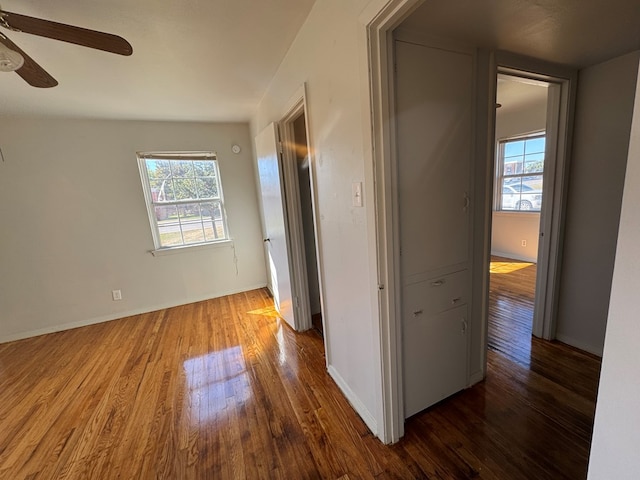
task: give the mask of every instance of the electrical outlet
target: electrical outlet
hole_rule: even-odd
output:
[[[527,240],[522,240],[521,242],[521,246],[524,247],[528,246],[527,245]]]
[[[119,290],[112,290],[112,297],[113,301],[118,301],[122,300],[122,295],[121,290],[117,289]]]

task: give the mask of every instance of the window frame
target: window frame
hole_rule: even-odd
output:
[[[496,181],[494,191],[494,211],[499,213],[524,214],[541,214],[541,206],[544,196],[544,183],[540,193],[541,199],[539,208],[527,210],[519,209],[507,209],[503,208],[503,196],[504,182],[505,178],[523,178],[533,176],[539,176],[544,180],[544,171],[546,167],[546,130],[542,130],[529,133],[505,137],[498,140],[496,147]],[[544,137],[545,141],[545,149],[543,152],[543,167],[541,172],[534,172],[505,175],[504,172],[505,166],[505,159],[504,155],[505,149],[505,145],[510,142],[533,140]],[[523,153],[523,162],[527,154]],[[521,196],[523,191],[520,191]]]
[[[140,177],[143,189],[145,202],[155,248],[151,253],[156,254],[173,253],[181,250],[215,246],[230,242],[231,238],[228,225],[219,161],[214,151],[154,151],[152,152],[137,152],[137,158]],[[152,191],[151,180],[149,176],[147,165],[147,160],[174,161],[211,161],[215,172],[217,196],[200,199],[177,199],[161,201],[154,200]],[[181,222],[178,218],[182,242],[175,245],[162,245],[159,221],[156,215],[156,206],[179,208],[181,205],[194,204],[202,205],[208,203],[218,203],[220,208],[221,221],[223,232],[223,237],[204,241],[185,243]],[[200,221],[204,230],[205,225],[204,220],[200,211]],[[199,178],[194,175],[194,179]]]

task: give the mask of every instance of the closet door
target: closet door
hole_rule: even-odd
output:
[[[396,40],[395,44],[396,64],[396,117],[397,125],[399,226],[401,263],[405,411],[407,417],[466,387],[468,358],[467,319],[467,304],[470,276],[469,254],[470,230],[470,172],[472,153],[473,55]]]

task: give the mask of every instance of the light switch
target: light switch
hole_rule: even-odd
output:
[[[353,182],[352,187],[352,206],[357,207],[362,207],[363,205],[362,192],[362,182]]]

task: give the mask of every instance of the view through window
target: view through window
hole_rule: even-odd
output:
[[[218,242],[228,239],[221,183],[217,160],[213,152],[195,152],[193,153],[142,153],[138,155],[140,171],[156,248],[160,249]]]
[[[540,211],[542,202],[543,178],[545,151],[545,133],[525,137],[513,138],[501,140],[498,145],[498,160],[497,171],[499,176],[497,184],[497,210],[508,211]]]

